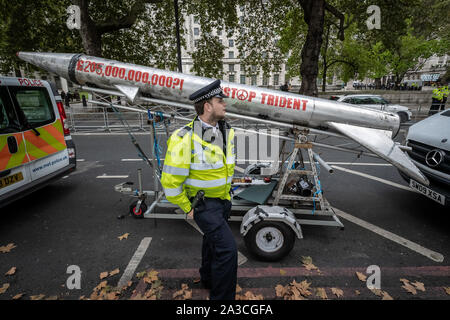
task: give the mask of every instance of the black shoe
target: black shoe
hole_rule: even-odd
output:
[[[211,289],[211,282],[206,280],[201,280],[200,283],[201,281],[202,288],[210,290],[208,289]]]

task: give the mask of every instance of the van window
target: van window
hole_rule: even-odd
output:
[[[51,123],[55,121],[55,116],[48,92],[45,88],[33,88],[13,87],[9,87],[11,95],[25,116],[27,121],[34,127],[42,126]]]
[[[17,132],[21,129],[16,115],[12,107],[8,104],[6,104],[6,100],[4,100],[0,95],[0,134],[11,133]]]

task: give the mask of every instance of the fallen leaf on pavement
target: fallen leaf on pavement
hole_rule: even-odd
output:
[[[333,288],[335,287],[331,288],[331,292],[337,296],[339,298],[343,296],[343,290],[342,290],[338,288]]]
[[[9,244],[5,246],[1,246],[0,248],[0,252],[3,253],[9,253],[12,249],[16,248],[16,245],[13,243],[9,243]]]
[[[238,293],[242,292],[242,289],[239,285],[238,283],[236,286],[236,293]]]
[[[250,291],[248,291],[243,295],[236,295],[236,300],[263,300],[263,296],[261,295],[256,295]]]
[[[133,283],[131,280],[129,281],[128,282],[128,283],[122,287],[123,292],[124,291],[128,289]]]
[[[365,275],[359,272],[356,272],[356,274],[359,280],[363,282],[366,282],[366,278],[367,279]]]
[[[448,296],[449,294],[450,296],[450,287],[443,287],[443,288]]]
[[[139,279],[145,276],[147,273],[146,271],[142,271],[142,272],[136,274],[136,277]]]
[[[387,292],[380,289],[368,289],[371,291],[376,295],[383,298],[381,299],[383,300],[393,300],[393,299]]]
[[[184,300],[191,299],[192,297],[192,290],[189,290],[189,289],[188,285],[183,283],[181,287],[182,287],[181,290],[177,291],[173,294],[173,298],[176,300]]]
[[[112,276],[118,274],[120,272],[119,268],[118,268],[114,270],[109,273],[109,276]]]
[[[360,295],[360,291],[359,290],[355,290],[355,294],[358,295]]]
[[[156,271],[155,270],[151,270],[151,271],[147,273],[147,279],[148,277],[150,281],[157,281],[158,279],[158,274],[160,274]]]
[[[43,300],[41,299],[45,297],[45,295],[43,294],[38,295],[30,296],[30,299],[33,300]]]
[[[98,291],[101,290],[107,286],[107,282],[106,280],[102,282],[94,288],[94,291]]]
[[[108,272],[106,271],[104,272],[102,272],[99,277],[100,277],[101,280],[107,277],[108,277]]]
[[[23,298],[21,297],[25,294],[21,293],[16,295],[11,299],[15,300],[19,300],[17,299]]]
[[[16,271],[16,267],[12,267],[6,274],[5,272],[5,276],[14,275]]]
[[[382,292],[383,295],[382,300],[395,300],[385,291]]]
[[[282,269],[280,269],[280,275],[284,276],[285,274],[286,276],[286,271]]]
[[[292,285],[299,291],[302,296],[306,297],[311,295],[312,293],[309,291],[311,283],[307,282],[307,280],[303,280],[302,282],[298,283],[294,280],[291,284]]]
[[[308,271],[313,270],[317,270],[320,274],[320,271],[317,266],[315,266],[312,262],[312,258],[308,256],[302,256],[301,261],[303,265]]]
[[[416,291],[415,287],[408,283],[406,283],[401,287],[403,288],[408,292],[414,295],[418,294],[417,293],[417,289]]]
[[[316,288],[316,296],[320,297],[321,299],[326,300],[328,299],[326,292],[324,288]]]
[[[417,290],[425,292],[426,291],[423,283],[417,281],[411,284],[417,289]]]
[[[5,283],[0,289],[0,294],[1,294],[5,293],[7,289],[8,289],[10,285],[9,283]]]
[[[45,299],[46,300],[58,300],[58,296],[50,296]]]
[[[399,280],[401,281],[401,282],[406,285],[407,284],[411,283],[410,282],[409,280],[403,278]]]
[[[285,291],[285,287],[280,284],[278,284],[275,288],[277,298],[278,297],[282,297],[284,296],[286,292]]]
[[[118,237],[119,240],[127,239],[129,235],[129,233],[126,233]]]

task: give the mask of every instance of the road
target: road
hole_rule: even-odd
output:
[[[27,197],[2,209],[2,223],[0,227],[0,247],[12,243],[17,247],[6,253],[0,253],[0,290],[6,282],[10,285],[0,297],[4,301],[22,293],[25,300],[43,294],[44,298],[72,299],[89,298],[97,285],[104,281],[110,286],[131,281],[130,286],[120,294],[120,299],[128,299],[148,290],[150,286],[136,276],[138,272],[156,270],[163,289],[160,298],[169,299],[186,283],[192,292],[192,299],[205,299],[209,294],[196,283],[201,258],[202,235],[184,220],[135,219],[127,214],[132,198],[114,191],[113,186],[124,181],[137,181],[137,168],[143,168],[144,189],[153,190],[153,180],[150,168],[138,159],[137,153],[126,134],[75,134],[73,138],[77,147],[78,167],[76,171]],[[369,279],[373,273],[368,266],[378,266],[382,291],[386,292],[394,299],[449,299],[450,295],[444,289],[450,286],[450,247],[449,228],[450,216],[443,207],[410,190],[394,168],[381,160],[368,157],[358,158],[346,153],[317,149],[323,158],[335,167],[333,175],[322,171],[321,179],[324,195],[339,214],[346,229],[318,226],[302,226],[304,239],[298,240],[290,254],[279,262],[259,262],[248,251],[240,234],[238,222],[230,222],[241,257],[238,273],[238,282],[243,294],[248,291],[265,299],[277,299],[275,287],[305,280],[310,283],[311,299],[321,299],[318,288],[324,288],[329,299],[382,299],[367,288],[367,283],[358,279],[356,272],[360,272]],[[78,288],[71,288],[68,270],[68,266],[77,266],[82,273]],[[148,135],[136,135],[144,151],[150,148]],[[424,286],[425,291],[416,288],[414,295],[401,280]],[[302,257],[310,257],[316,269],[309,270],[302,265]],[[118,269],[117,273],[100,280],[101,273],[110,272]],[[332,292],[333,287],[343,291],[339,298]],[[16,267],[14,275],[5,275],[12,267]],[[128,238],[118,238],[127,233]]]

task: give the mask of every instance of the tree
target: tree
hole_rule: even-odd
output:
[[[435,53],[444,51],[442,51],[446,46],[444,41],[436,40],[428,40],[421,36],[413,36],[413,29],[411,26],[411,20],[407,19],[406,23],[408,24],[408,30],[406,35],[401,36],[398,40],[398,44],[392,51],[392,56],[390,66],[391,71],[395,76],[395,83],[397,87],[400,84],[407,72],[413,69],[419,69],[424,65],[425,61]]]

